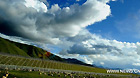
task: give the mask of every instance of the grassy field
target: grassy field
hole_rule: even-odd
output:
[[[58,69],[69,70],[80,71],[91,72],[95,72],[106,73],[106,70],[104,69],[93,67],[79,65],[67,63],[60,62],[48,60],[38,59],[34,58],[30,58],[18,57],[14,56],[0,55],[0,64],[11,65],[23,66],[38,67],[43,68]]]

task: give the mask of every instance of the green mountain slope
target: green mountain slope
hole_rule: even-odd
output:
[[[31,45],[23,44],[15,42],[5,39],[4,39],[0,37],[0,52],[2,53],[6,53],[11,54],[24,56],[31,57],[41,58],[53,60],[59,61],[63,61],[63,59],[49,52],[37,47]]]
[[[6,40],[2,38],[0,38],[0,52],[11,54],[21,55],[24,56],[30,56],[28,54],[18,47],[10,42],[11,41]]]

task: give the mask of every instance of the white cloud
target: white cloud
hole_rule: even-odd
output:
[[[118,1],[116,0],[97,0],[102,2],[105,3],[109,3],[111,1]]]
[[[140,63],[133,63],[132,65],[136,66],[140,66]]]
[[[79,1],[81,0],[77,0],[75,1]]]
[[[47,12],[47,8],[45,4],[44,3],[39,1],[40,0],[25,0],[25,3],[24,3],[26,7],[30,7],[34,8],[39,12],[43,11],[41,12]]]
[[[32,45],[30,44],[35,43],[29,40],[26,40],[20,37],[10,36],[5,35],[0,33],[0,37],[5,38],[3,39],[8,39],[15,42],[19,42],[25,44]]]
[[[9,1],[11,0],[1,0],[0,3],[0,9],[1,11],[0,16],[0,20],[2,21],[0,24],[5,24],[0,26],[0,33],[1,33],[12,36],[17,36],[32,40],[36,41],[40,41],[44,43],[46,43],[57,44],[61,42],[60,39],[66,37],[73,37],[77,35],[81,30],[89,25],[96,23],[94,22],[99,22],[107,18],[110,14],[110,6],[104,2],[96,0],[88,0],[84,3],[82,5],[74,4],[67,7],[60,8],[58,5],[58,4],[51,5],[50,4],[51,8],[47,8],[47,7],[42,1],[38,0],[15,0]],[[8,19],[6,18],[7,16],[8,18]],[[8,7],[7,5],[8,3]]]
[[[118,1],[116,0],[111,0],[114,1]]]
[[[52,5],[51,9],[48,11],[53,14],[54,14],[60,10],[61,10],[61,9],[58,4],[54,4],[56,5]]]
[[[104,65],[104,62],[100,62],[101,65]]]

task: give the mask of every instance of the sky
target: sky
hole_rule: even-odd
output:
[[[68,58],[75,58],[89,64],[92,64],[97,66],[101,66],[109,68],[136,69],[140,69],[140,39],[140,9],[139,0],[0,0],[0,37],[2,37],[14,41],[39,47],[49,51],[61,57]]]

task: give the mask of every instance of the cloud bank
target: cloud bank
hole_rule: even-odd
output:
[[[139,54],[140,56],[140,44],[138,41],[137,43],[123,42],[115,40],[109,40],[101,37],[101,36],[94,34],[92,34],[86,30],[82,30],[78,35],[67,40],[74,42],[72,43],[75,43],[71,46],[70,44],[70,48],[66,50],[62,50],[59,54],[63,56],[66,56],[78,58],[78,59],[90,64],[94,64],[100,66],[108,67],[113,68],[139,68],[138,66],[140,59]],[[79,41],[76,41],[77,40]]]
[[[107,0],[106,2],[95,0],[88,0],[84,3],[82,5],[76,4],[71,5],[70,7],[66,7],[60,8],[58,5],[58,4],[51,5],[51,8],[47,9],[49,8],[41,1],[37,0],[1,0],[0,3],[0,11],[1,9],[0,16],[0,33],[1,33],[12,36],[16,36],[32,40],[39,41],[43,42],[56,44],[60,42],[60,38],[63,37],[72,37],[77,35],[81,29],[82,29],[96,22],[102,21],[102,20],[106,19],[106,17],[110,15],[110,6],[105,3],[109,1]],[[8,3],[8,7],[7,5]]]

